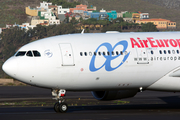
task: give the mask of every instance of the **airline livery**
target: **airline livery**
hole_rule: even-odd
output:
[[[68,110],[68,106],[65,102],[64,98],[66,91],[91,91],[94,97],[99,100],[112,100],[126,98],[135,96],[137,92],[145,90],[152,90],[171,91],[173,92],[180,91],[180,32],[145,32],[129,33],[107,32],[108,33],[80,34],[60,35],[39,40],[25,45],[19,49],[15,55],[10,58],[3,64],[2,68],[7,74],[15,79],[34,86],[48,88],[52,90],[52,94],[58,102],[54,106],[54,110],[57,112],[65,112]]]

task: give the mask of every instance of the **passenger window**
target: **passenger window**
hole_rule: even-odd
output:
[[[88,53],[84,52],[84,55],[87,56],[87,54]]]
[[[97,53],[95,51],[94,53],[95,57]]]
[[[14,56],[24,56],[26,52],[27,51],[20,51]]]
[[[125,51],[125,55],[129,54],[127,53],[129,52]]]
[[[110,55],[110,52],[107,52],[107,55]]]
[[[171,54],[171,52],[172,51],[168,50],[168,53]]]
[[[160,49],[159,53],[162,54],[162,51]]]
[[[112,50],[112,55],[114,55],[114,52]]]
[[[33,55],[31,51],[28,51],[26,54],[26,56],[31,57],[33,57]]]
[[[116,51],[116,55],[119,55],[118,51]]]
[[[172,50],[172,53],[175,54],[175,50]]]
[[[120,51],[120,54],[123,55],[123,51]]]
[[[166,54],[166,50],[164,50],[164,54]]]
[[[106,55],[104,51],[103,53],[104,57]]]
[[[177,50],[177,54],[179,54],[179,50]]]
[[[83,54],[84,53],[80,52],[80,56],[83,56]]]
[[[92,56],[92,52],[89,52],[89,55]]]
[[[101,56],[101,52],[98,52],[99,56]]]
[[[151,49],[151,54],[155,54],[154,53]]]
[[[42,55],[37,51],[33,51],[34,56],[36,57],[40,57]]]

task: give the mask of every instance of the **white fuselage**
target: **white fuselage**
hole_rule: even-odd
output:
[[[133,89],[137,89],[141,87],[144,89],[158,90],[173,91],[180,91],[180,55],[179,51],[180,45],[179,38],[180,40],[180,32],[156,32],[144,33],[140,32],[138,33],[111,33],[89,34],[75,34],[58,36],[47,38],[30,43],[20,48],[18,52],[4,63],[3,69],[7,74],[16,79],[32,85],[55,89],[78,90],[87,90],[91,91],[98,90],[110,90]],[[36,57],[35,55],[30,57],[26,55],[29,50],[34,54],[33,51],[38,51],[41,55]],[[22,56],[16,56],[16,54],[21,51],[27,52]]]

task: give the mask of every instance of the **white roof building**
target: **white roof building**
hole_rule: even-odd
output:
[[[27,30],[32,29],[37,26],[35,25],[30,25],[30,23],[22,23],[22,25],[18,25],[18,27],[22,28],[23,30],[23,28]]]
[[[47,8],[49,7],[47,6],[52,5],[52,3],[43,1],[43,2],[40,3],[40,7],[39,8],[49,9]]]
[[[107,11],[102,8],[103,9],[99,11],[101,12],[105,12]]]
[[[62,8],[62,6],[58,6],[58,14],[65,14],[70,12],[70,9],[68,8]]]
[[[140,19],[149,19],[149,13],[141,13],[140,15]]]

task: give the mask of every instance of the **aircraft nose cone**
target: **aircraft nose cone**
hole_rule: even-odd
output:
[[[3,64],[2,68],[5,73],[12,77],[16,76],[17,72],[17,61],[15,59],[11,58],[9,59]]]

